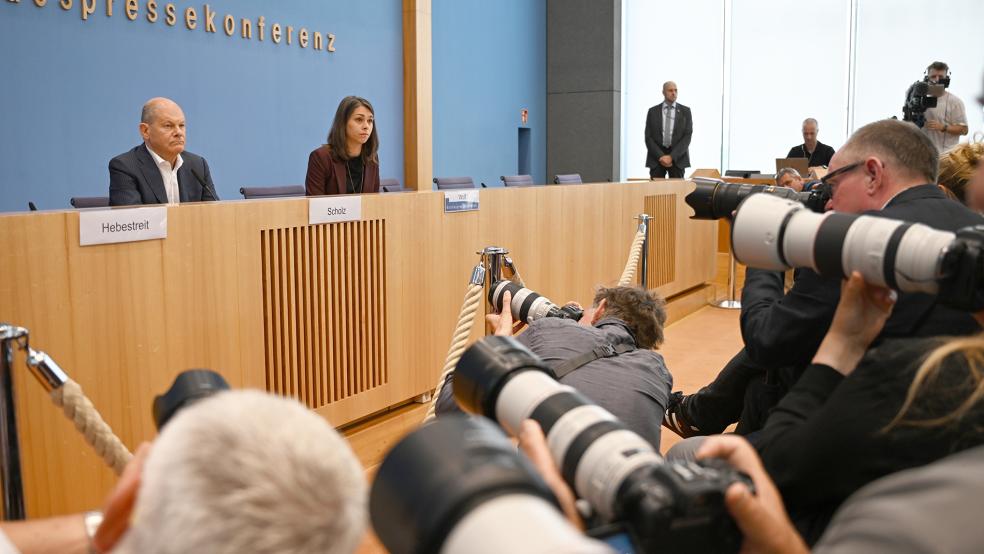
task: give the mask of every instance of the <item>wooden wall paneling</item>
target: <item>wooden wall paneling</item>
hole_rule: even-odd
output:
[[[403,0],[404,136],[404,186],[410,190],[428,191],[432,189],[433,168],[432,139],[432,41],[431,0]]]
[[[129,447],[154,436],[149,403],[183,369],[202,365],[222,372],[234,387],[254,386],[297,396],[337,426],[400,403],[431,388],[441,368],[478,250],[491,244],[509,248],[527,284],[560,303],[572,298],[588,304],[594,284],[614,281],[620,273],[636,226],[631,218],[644,209],[645,196],[677,194],[677,281],[662,288],[667,296],[713,276],[714,224],[687,221],[682,201],[683,181],[482,191],[480,212],[443,214],[443,194],[365,195],[362,222],[308,226],[306,199],[243,201],[169,207],[169,236],[167,240],[79,248],[77,212],[0,215],[0,232],[11,246],[0,252],[0,318],[31,328],[35,346],[47,350],[83,385]],[[114,478],[23,369],[16,380],[29,513],[34,516],[76,511],[98,505]],[[478,321],[472,337],[483,333]]]

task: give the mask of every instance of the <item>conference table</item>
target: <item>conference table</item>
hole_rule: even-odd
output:
[[[444,192],[409,192],[358,196],[359,216],[351,221],[312,223],[312,205],[307,198],[226,201],[161,207],[166,217],[166,238],[82,246],[82,223],[96,217],[79,210],[0,214],[0,321],[30,329],[30,346],[48,353],[84,389],[113,430],[131,450],[156,436],[150,405],[184,369],[205,368],[220,372],[233,388],[255,388],[295,398],[338,428],[427,395],[440,373],[478,251],[491,245],[506,248],[527,286],[560,303],[572,299],[589,306],[596,285],[614,285],[621,274],[642,212],[653,217],[648,234],[646,284],[668,298],[714,279],[716,222],[692,220],[683,198],[694,184],[681,180],[479,189],[477,210],[456,211]],[[21,352],[12,365],[27,511],[32,518],[96,508],[116,480],[28,372]],[[474,339],[484,334],[484,301],[470,335]]]

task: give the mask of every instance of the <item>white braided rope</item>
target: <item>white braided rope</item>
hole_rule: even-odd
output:
[[[480,302],[483,291],[483,285],[469,284],[456,327],[454,331],[444,367],[436,386],[426,416],[422,422],[426,423],[435,417],[436,404],[446,379],[454,370],[466,347]]]
[[[64,413],[74,424],[77,430],[82,433],[86,440],[112,469],[118,476],[133,456],[104,420],[76,382],[70,379],[61,386],[52,390],[50,395],[55,405],[62,409]]]
[[[641,250],[646,237],[644,232],[641,228],[636,234],[631,246],[628,259],[618,283],[619,286],[627,286],[631,284],[634,279],[638,267],[641,254]]]

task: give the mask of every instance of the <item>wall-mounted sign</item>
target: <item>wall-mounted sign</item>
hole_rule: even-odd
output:
[[[254,18],[240,17],[228,13],[220,15],[207,4],[202,5],[201,9],[191,6],[181,7],[172,2],[151,0],[45,0],[5,0],[5,4],[32,4],[38,8],[44,8],[50,4],[59,6],[63,11],[78,11],[83,22],[97,15],[97,9],[107,17],[113,17],[118,12],[131,22],[142,19],[151,24],[162,24],[173,28],[181,21],[188,30],[201,30],[207,33],[218,34],[220,30],[228,37],[237,36],[241,39],[291,46],[296,44],[300,48],[331,53],[335,51],[335,34],[323,33],[292,25],[283,25],[278,22],[268,22],[263,15]]]
[[[336,196],[312,197],[309,201],[309,224],[330,223],[361,220],[361,196],[351,196],[340,195]]]
[[[81,210],[79,214],[80,246],[141,241],[167,238],[167,208],[163,206],[126,209]]]
[[[479,203],[480,199],[479,190],[475,189],[452,191],[444,191],[444,197],[445,213],[450,213],[470,211],[474,211],[479,209]]]

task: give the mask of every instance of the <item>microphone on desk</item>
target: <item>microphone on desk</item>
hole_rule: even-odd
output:
[[[483,182],[480,183],[481,187],[482,188],[487,188],[487,185]]]
[[[190,169],[195,178],[198,180],[203,189],[203,193],[209,194],[213,200],[218,200],[217,193],[209,187],[207,183],[195,168],[190,168]],[[204,194],[203,195],[204,200]]]
[[[30,211],[38,211],[38,209],[35,204],[31,201],[30,202],[29,200],[28,205]]]

